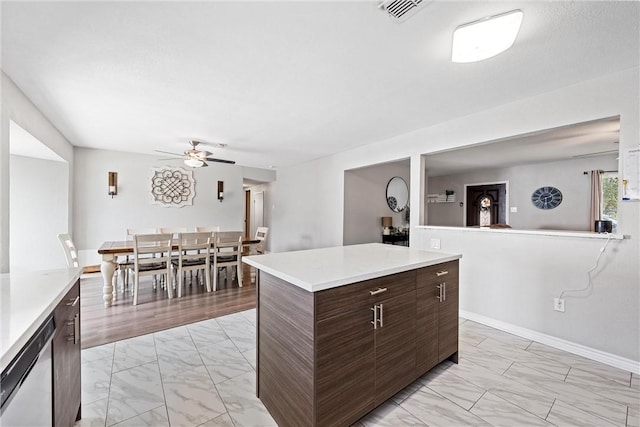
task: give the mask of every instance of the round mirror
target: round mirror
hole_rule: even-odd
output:
[[[403,211],[406,207],[408,203],[409,194],[407,185],[405,181],[400,177],[395,176],[388,183],[386,191],[386,197],[389,208],[395,212],[399,212]]]

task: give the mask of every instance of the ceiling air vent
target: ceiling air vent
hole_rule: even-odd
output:
[[[399,23],[403,22],[425,6],[428,2],[428,0],[384,0],[379,3],[379,8],[384,9],[394,21]]]

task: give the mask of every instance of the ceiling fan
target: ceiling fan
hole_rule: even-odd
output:
[[[184,154],[173,153],[164,151],[156,150],[154,151],[161,153],[179,157],[184,159],[184,163],[188,166],[196,168],[199,167],[204,167],[208,166],[207,161],[231,164],[235,164],[236,162],[231,160],[227,160],[210,157],[213,153],[203,150],[196,149],[200,142],[193,140],[188,142],[192,148],[184,151]],[[220,144],[219,146],[223,147],[227,145]],[[168,160],[174,160],[173,158]]]

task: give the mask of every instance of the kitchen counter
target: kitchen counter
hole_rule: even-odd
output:
[[[355,245],[242,257],[243,262],[307,291],[315,292],[353,283],[460,259],[462,255],[418,250],[412,248],[375,243]]]
[[[4,370],[42,323],[53,313],[55,308],[80,277],[81,268],[48,270],[32,272],[0,274],[0,371]]]
[[[243,261],[259,270],[257,277],[257,355],[256,359],[257,395],[280,427],[349,426],[420,377],[443,360],[458,361],[458,296],[459,260],[462,255],[417,250],[413,248],[377,243],[244,257]]]

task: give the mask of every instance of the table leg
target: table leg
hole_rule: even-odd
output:
[[[115,257],[110,254],[105,254],[103,258],[100,269],[103,277],[103,298],[105,307],[108,307],[112,305],[113,295],[113,291],[116,285],[117,287],[117,276],[114,274],[117,266],[115,262]]]

